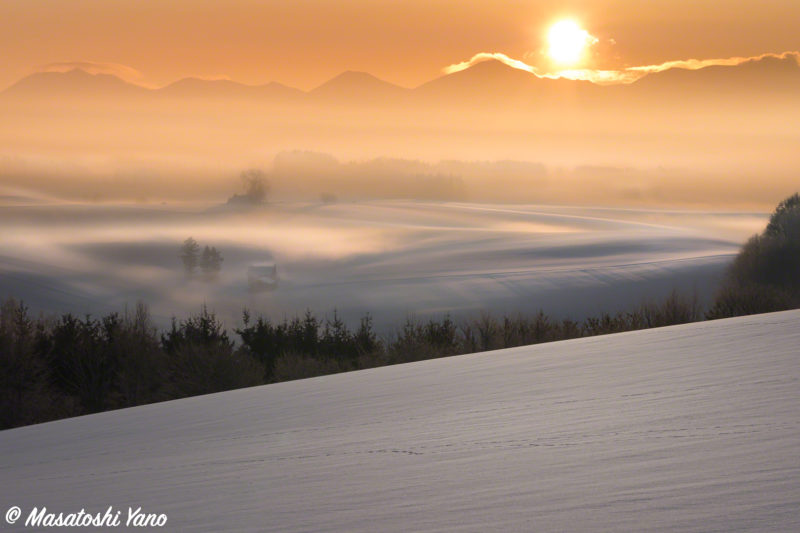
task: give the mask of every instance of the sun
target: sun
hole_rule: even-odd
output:
[[[547,52],[550,58],[555,62],[564,65],[571,65],[579,62],[582,58],[587,47],[596,42],[595,38],[582,28],[573,20],[562,20],[552,25],[549,30],[547,36],[548,48]]]

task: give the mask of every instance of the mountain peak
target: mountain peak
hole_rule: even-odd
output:
[[[116,96],[123,93],[128,94],[138,94],[147,90],[143,87],[129,83],[114,75],[102,73],[94,74],[79,68],[75,68],[64,72],[37,72],[24,78],[5,90],[2,94],[18,96],[44,95],[50,93],[61,96],[74,96],[89,95],[93,97],[102,96]]]
[[[452,98],[461,98],[470,101],[478,101],[482,102],[493,100],[498,104],[497,97],[523,99],[530,97],[536,91],[541,89],[543,80],[532,73],[512,67],[498,59],[487,59],[462,70],[441,76],[418,87],[417,91],[422,94],[428,99],[443,104],[447,102]]]
[[[408,90],[380,79],[369,73],[358,71],[345,71],[312,90],[310,94],[314,96],[328,98],[356,97],[360,98],[364,97],[383,98],[397,97],[407,92]]]
[[[498,59],[490,58],[476,63],[464,70],[469,70],[473,72],[480,72],[489,73],[487,72],[504,73],[516,71],[531,74],[526,71],[513,67]]]

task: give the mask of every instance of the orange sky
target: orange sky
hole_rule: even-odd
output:
[[[690,58],[721,58],[800,49],[800,36],[796,28],[800,15],[800,3],[795,0],[615,0],[573,1],[519,0],[490,2],[483,0],[95,0],[0,0],[0,89],[52,62],[88,61],[121,64],[140,72],[137,82],[158,87],[185,76],[226,77],[252,84],[278,81],[307,90],[346,70],[362,70],[409,88],[440,75],[442,67],[465,60],[480,52],[500,52],[535,65],[542,63],[543,36],[549,24],[565,15],[575,18],[600,41],[593,52],[592,68],[617,68]]]

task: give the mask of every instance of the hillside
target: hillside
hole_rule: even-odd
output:
[[[21,507],[24,519],[35,505],[51,511],[103,513],[109,505],[126,513],[129,505],[169,516],[166,530],[185,531],[791,531],[800,530],[800,419],[799,310],[593,338],[449,358],[260,387],[100,414],[1,432],[2,503]]]

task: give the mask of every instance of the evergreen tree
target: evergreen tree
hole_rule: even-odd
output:
[[[198,255],[200,248],[197,242],[191,236],[182,243],[180,256],[183,263],[184,269],[187,275],[193,275],[198,265]]]
[[[214,247],[205,246],[200,261],[200,267],[203,273],[207,277],[215,277],[221,270],[222,263],[224,260],[220,252]]]

